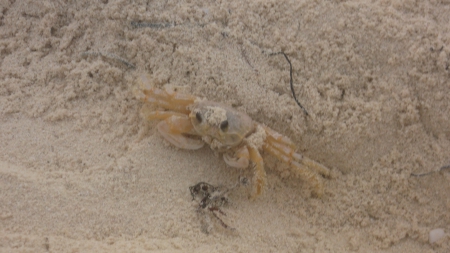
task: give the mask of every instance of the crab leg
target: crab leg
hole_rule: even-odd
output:
[[[243,146],[237,150],[234,154],[225,153],[223,156],[224,161],[230,166],[236,168],[247,168],[249,164],[249,152],[247,146]]]
[[[172,110],[183,113],[189,113],[188,106],[194,103],[197,97],[191,95],[179,93],[167,89],[165,90],[159,89],[151,86],[149,81],[146,75],[142,75],[139,80],[140,86],[140,92],[143,94],[137,94],[138,98],[142,101],[165,108],[165,109]]]
[[[181,113],[170,111],[153,111],[146,107],[144,107],[141,111],[141,112],[147,120],[163,120],[168,118],[172,116],[178,116],[182,117],[187,115],[183,113]]]
[[[179,148],[193,150],[203,147],[204,143],[201,139],[198,139],[191,137],[197,134],[196,133],[187,115],[177,115],[177,113],[172,113],[175,114],[166,118],[157,125],[157,128],[160,134],[168,141],[172,144]]]
[[[266,131],[267,137],[271,142],[276,142],[282,144],[282,145],[290,147],[291,149],[295,149],[296,148],[294,143],[288,138],[275,131],[270,128],[266,126],[263,126],[264,130]]]
[[[330,177],[330,171],[328,168],[321,164],[307,157],[303,156],[302,160],[301,158],[301,163],[313,169],[320,174],[326,177]],[[297,155],[299,155],[298,153]]]
[[[292,161],[291,166],[296,174],[302,178],[303,180],[308,182],[312,184],[314,190],[314,194],[319,198],[323,195],[324,190],[323,183],[321,178],[318,174],[311,170],[307,167],[294,161]]]
[[[289,164],[293,160],[298,161],[307,166],[315,170],[320,174],[327,177],[329,176],[329,169],[322,165],[310,159],[299,154],[295,150],[296,148],[294,143],[288,138],[282,135],[266,126],[263,126],[267,134],[267,140],[263,148],[273,155],[280,158],[283,161]]]
[[[309,182],[313,185],[315,194],[319,197],[323,195],[323,184],[321,179],[318,174],[329,177],[329,169],[322,165],[310,159],[299,154],[295,150],[295,146],[291,140],[284,136],[269,128],[264,125],[267,135],[267,139],[262,149],[286,163],[292,168],[294,173],[299,176],[304,180]]]
[[[309,163],[305,164],[305,158],[309,161],[312,161],[304,156],[300,161],[303,165],[295,161],[293,158],[298,158],[299,154],[295,153],[289,156],[279,150],[270,144],[264,144],[263,149],[272,155],[276,157],[282,161],[290,165],[296,175],[300,177],[305,181],[312,183],[314,187],[314,193],[320,198],[323,194],[323,185],[322,180],[318,174],[314,171],[307,168],[318,169],[312,165],[319,165],[312,160],[315,164],[311,164]],[[319,166],[323,167],[322,165]]]
[[[318,173],[326,177],[329,177],[329,169],[324,166],[323,165],[312,160],[295,152],[294,150],[284,146],[277,143],[266,142],[263,147],[263,149],[284,162],[290,165],[293,161],[297,161],[310,168],[315,170]]]
[[[252,198],[255,198],[260,195],[265,187],[266,183],[266,173],[264,169],[264,165],[263,160],[259,152],[255,146],[249,145],[248,148],[250,159],[254,164],[255,162],[253,181],[254,179],[253,185],[253,189]]]

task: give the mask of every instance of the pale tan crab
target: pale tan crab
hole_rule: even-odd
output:
[[[313,191],[317,197],[322,197],[324,190],[323,183],[320,175],[329,176],[329,169],[322,165],[296,152],[296,148],[291,140],[266,126],[252,120],[248,115],[223,104],[204,100],[192,95],[176,92],[170,89],[163,90],[153,87],[147,75],[142,75],[139,81],[139,89],[134,90],[139,100],[163,109],[154,111],[148,110],[142,112],[148,120],[161,120],[157,127],[160,134],[169,142],[179,148],[194,150],[201,148],[206,143],[215,151],[223,155],[223,159],[229,166],[237,168],[247,168],[251,160],[254,164],[254,172],[252,197],[254,198],[260,195],[266,186],[266,174],[260,151],[264,151],[276,157],[289,165],[293,173],[312,184]]]

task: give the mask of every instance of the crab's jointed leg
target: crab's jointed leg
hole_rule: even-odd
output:
[[[137,95],[140,100],[144,102],[162,107],[166,109],[171,110],[178,112],[187,114],[190,112],[187,107],[195,102],[197,97],[187,94],[180,93],[167,89],[164,90],[153,87],[148,79],[146,75],[142,75],[139,80],[140,89]]]
[[[266,173],[264,167],[263,159],[260,154],[257,148],[252,145],[244,145],[237,150],[234,154],[225,153],[223,156],[224,161],[230,166],[236,168],[248,168],[250,159],[254,164],[253,189],[251,196],[252,200],[262,194],[263,190],[265,189],[266,181]]]
[[[263,144],[263,149],[272,155],[278,158],[282,161],[290,165],[296,175],[300,177],[304,180],[310,182],[313,186],[314,192],[317,197],[322,197],[324,189],[322,180],[319,174],[325,176],[329,176],[329,169],[322,165],[308,158],[296,153],[295,149],[295,145],[286,137],[282,135],[267,127],[265,127],[266,132],[268,136],[264,145]]]
[[[249,152],[250,158],[250,159],[255,165],[254,169],[253,184],[253,192],[251,197],[254,199],[255,198],[259,196],[262,192],[266,185],[266,173],[264,167],[263,159],[260,154],[257,148],[251,145],[247,146]]]
[[[148,108],[149,107],[144,107],[141,111],[141,113],[146,119],[150,121],[153,120],[164,120],[170,117],[175,116],[180,116],[182,117],[187,115],[183,113],[179,113],[171,111],[154,111]]]
[[[201,139],[192,138],[196,135],[196,133],[187,114],[180,113],[169,111],[149,111],[143,108],[142,113],[147,119],[151,120],[158,119],[162,119],[162,121],[157,124],[157,128],[160,134],[168,141],[172,144],[179,148],[186,149],[195,150],[203,147],[204,143]]]
[[[172,116],[158,123],[157,128],[160,134],[168,141],[177,147],[183,149],[195,150],[203,147],[204,143],[201,139],[192,138],[191,136],[195,133],[188,117],[189,116],[180,117],[182,116]]]
[[[248,167],[249,165],[249,152],[247,147],[246,146],[242,146],[233,154],[225,153],[223,156],[224,161],[230,166],[236,168],[240,168],[244,169]]]
[[[330,171],[328,168],[321,164],[307,157],[303,156],[302,157],[300,162],[310,168],[314,169],[316,172],[325,177],[330,177]],[[302,155],[298,154],[296,155],[300,156]]]
[[[190,111],[188,107],[194,103],[197,97],[191,95],[179,93],[168,89],[164,90],[153,87],[148,79],[147,75],[142,75],[139,80],[140,89],[136,90],[136,94],[139,99],[144,102],[161,107],[171,111],[151,111],[147,108],[143,108],[142,113],[148,120],[163,120],[156,126],[161,135],[168,141],[177,147],[184,149],[200,149],[205,143],[199,139],[191,138],[197,134],[194,129],[188,115]]]

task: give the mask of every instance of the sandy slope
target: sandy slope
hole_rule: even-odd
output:
[[[0,252],[216,252],[449,252],[450,242],[448,235],[432,245],[428,243],[428,232],[437,227],[450,233],[450,172],[441,172],[418,178],[409,174],[434,171],[450,162],[450,1],[317,1],[169,1],[55,1],[0,1],[0,7]],[[197,215],[187,187],[201,181],[227,185],[234,185],[241,171],[229,168],[207,148],[196,151],[179,150],[166,143],[155,130],[155,123],[146,121],[139,116],[141,106],[132,93],[136,78],[143,73],[151,74],[157,87],[170,85],[202,97],[232,105],[294,140],[302,153],[331,168],[334,176],[326,182],[326,193],[322,199],[311,198],[309,184],[290,176],[287,167],[266,156],[269,189],[256,201],[247,200],[248,189],[240,188],[231,194],[224,220],[237,231],[226,231],[212,217],[210,234],[205,233],[208,216]],[[289,68],[282,56],[268,56],[267,52],[282,51],[289,55],[294,67],[294,85],[299,99],[311,114],[306,117],[292,99],[289,87]],[[86,51],[116,54],[136,66],[133,70],[116,59],[95,55],[81,56]],[[132,28],[131,21],[172,25],[164,28]]]

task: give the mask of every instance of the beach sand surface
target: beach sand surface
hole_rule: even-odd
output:
[[[253,1],[124,1],[0,0],[0,252],[413,252],[450,252],[450,169],[439,169],[450,164],[450,1],[313,1],[307,0]],[[225,229],[210,212],[197,213],[198,202],[192,200],[188,187],[200,182],[232,187],[242,175],[251,177],[253,171],[231,168],[208,147],[193,151],[178,149],[163,139],[156,129],[157,122],[149,122],[140,115],[143,105],[134,94],[139,76],[150,75],[149,85],[159,88],[170,88],[232,106],[293,140],[302,154],[330,168],[332,177],[324,179],[325,193],[321,199],[313,196],[310,183],[295,177],[289,167],[264,153],[267,184],[264,194],[255,200],[249,200],[250,186],[237,188],[228,194],[229,202],[220,216],[231,229]],[[270,55],[281,51],[287,54],[293,66],[293,86],[299,100],[310,114],[305,114],[294,101],[289,83],[289,65],[283,55]],[[428,233],[437,228],[444,229],[445,235],[431,245]],[[415,178],[411,173],[429,173]]]

